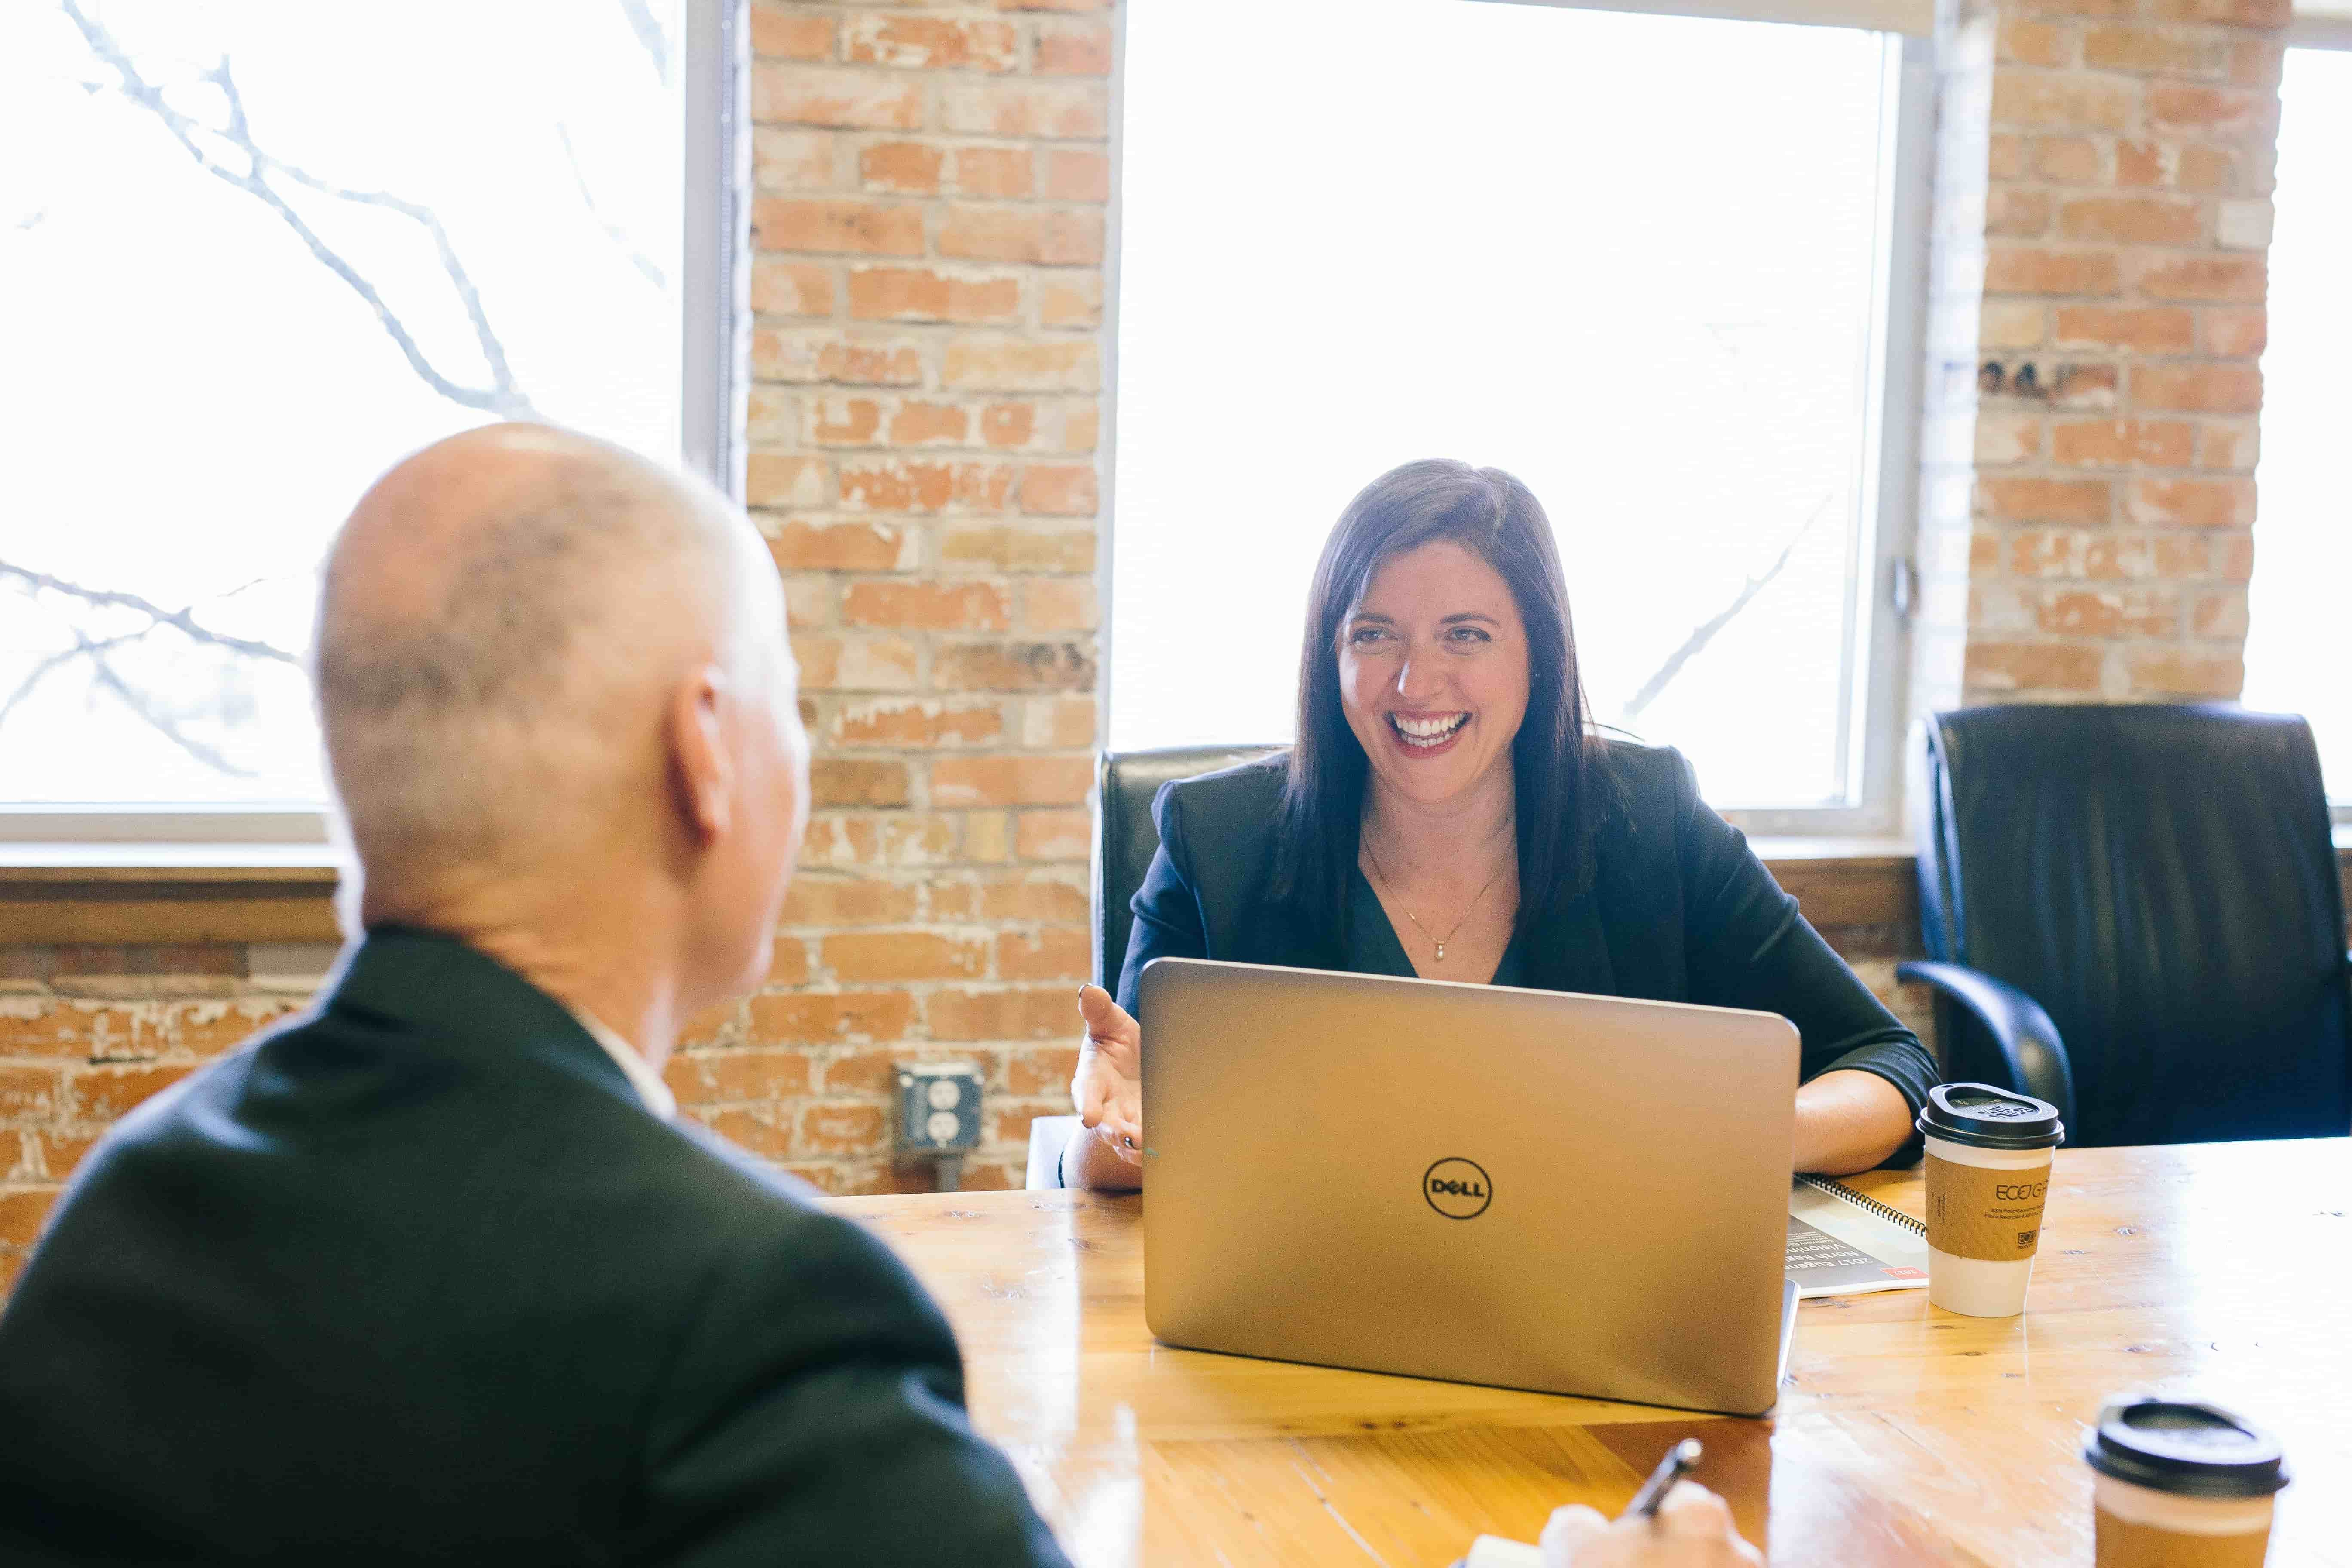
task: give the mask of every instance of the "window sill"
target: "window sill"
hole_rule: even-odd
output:
[[[1918,902],[1915,850],[1908,840],[1895,837],[1841,837],[1753,836],[1749,843],[1784,889],[1796,898],[1806,918],[1818,929],[1912,924],[1916,921]]]
[[[0,944],[331,943],[341,940],[331,900],[340,879],[335,850],[328,845],[51,843],[0,844]]]
[[[339,879],[335,850],[323,844],[0,844],[0,945],[336,942],[342,937],[331,903]],[[1917,890],[1915,854],[1906,839],[1758,837],[1750,843],[1817,927],[1902,926],[1916,918]],[[2337,826],[2334,837],[2347,887],[2352,887],[2352,823]]]

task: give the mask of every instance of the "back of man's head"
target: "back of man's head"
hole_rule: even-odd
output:
[[[740,700],[782,694],[783,722],[793,729],[779,584],[747,522],[716,492],[604,443],[553,427],[511,425],[481,428],[425,448],[386,473],[355,508],[327,560],[315,645],[317,692],[331,771],[366,879],[372,918],[408,919],[453,887],[593,874],[616,859],[676,860],[679,826],[675,734],[680,683],[707,668]]]

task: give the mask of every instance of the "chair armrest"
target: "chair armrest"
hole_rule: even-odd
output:
[[[1031,1126],[1024,1186],[1025,1190],[1046,1190],[1062,1188],[1061,1163],[1063,1153],[1080,1121],[1075,1114],[1033,1118]]]
[[[2077,1121],[2071,1062],[2056,1028],[2042,1007],[2026,994],[1988,974],[1961,964],[1929,961],[1905,961],[1895,966],[1898,979],[1925,984],[1967,1010],[1990,1034],[2006,1064],[2011,1087],[2054,1104],[2070,1128]]]

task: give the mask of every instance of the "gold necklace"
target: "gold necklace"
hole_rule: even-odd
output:
[[[1423,936],[1433,942],[1435,960],[1441,962],[1445,958],[1445,943],[1452,940],[1499,877],[1502,869],[1508,868],[1512,860],[1507,859],[1482,887],[1444,938],[1435,937],[1400,900],[1398,908]],[[1360,840],[1362,847],[1383,890],[1394,891],[1369,840]]]

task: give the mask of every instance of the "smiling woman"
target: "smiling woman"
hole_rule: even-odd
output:
[[[1507,755],[1527,709],[1528,664],[1523,621],[1500,574],[1459,543],[1442,539],[1403,553],[1381,570],[1347,621],[1338,663],[1347,723],[1382,782],[1360,834],[1360,851],[1383,906],[1433,944],[1429,965],[1444,966],[1450,942],[1462,975],[1494,974],[1486,952],[1510,923],[1489,913],[1460,942],[1474,915],[1508,906],[1486,895],[1516,864]],[[1409,836],[1398,817],[1451,816],[1467,808],[1443,836],[1476,845],[1478,853],[1429,866],[1383,866],[1377,845],[1385,839],[1394,858]],[[1435,899],[1437,910],[1462,909],[1440,934],[1417,915],[1402,889],[1413,885]],[[1483,867],[1491,867],[1465,902],[1451,896]]]
[[[1066,1175],[1088,1184],[1129,1186],[1140,1182],[1142,1028],[1132,1015],[1143,966],[1159,956],[1187,956],[1750,1008],[1787,1016],[1804,1043],[1792,1163],[1801,1171],[1850,1172],[1882,1163],[1901,1149],[1937,1072],[1927,1051],[1827,947],[1736,831],[1697,798],[1691,768],[1676,752],[1601,739],[1588,721],[1564,578],[1549,521],[1528,487],[1505,471],[1432,459],[1395,468],[1356,496],[1333,530],[1315,574],[1299,666],[1297,743],[1287,754],[1166,786],[1154,805],[1161,846],[1133,903],[1135,921],[1117,998],[1095,986],[1080,994],[1088,1036],[1074,1086],[1083,1125],[1064,1163]]]
[[[1433,459],[1401,466],[1362,490],[1341,516],[1316,573],[1300,667],[1297,735],[1285,795],[1274,893],[1304,921],[1339,904],[1346,938],[1384,923],[1355,920],[1357,884],[1376,894],[1389,923],[1408,929],[1412,972],[1429,977],[1516,984],[1517,968],[1498,973],[1521,912],[1540,920],[1580,889],[1588,868],[1590,739],[1565,585],[1552,531],[1537,499],[1512,475]]]

